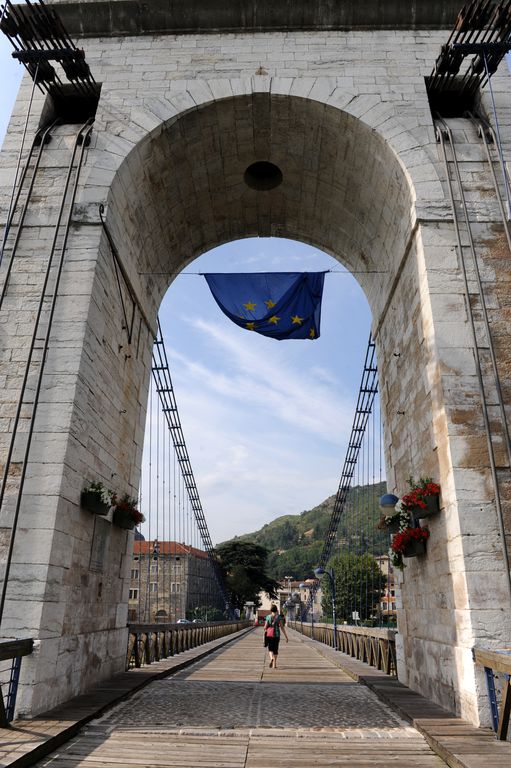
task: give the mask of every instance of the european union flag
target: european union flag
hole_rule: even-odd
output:
[[[321,303],[325,272],[307,273],[271,272],[273,273],[210,273],[204,275],[215,300],[224,314],[240,327],[276,339],[317,339],[320,334]]]

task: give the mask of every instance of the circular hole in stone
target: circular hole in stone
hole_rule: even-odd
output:
[[[282,173],[279,167],[272,163],[267,161],[257,161],[249,166],[245,171],[244,176],[245,183],[252,189],[259,191],[264,191],[273,189],[281,184],[283,179]]]

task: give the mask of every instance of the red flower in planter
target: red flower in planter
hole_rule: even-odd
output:
[[[402,502],[405,507],[410,510],[417,509],[426,509],[427,505],[425,501],[426,497],[438,495],[440,494],[440,486],[432,481],[431,477],[420,478],[417,483],[410,477],[409,481],[410,492],[402,497]]]
[[[430,535],[430,530],[426,527],[418,527],[409,527],[395,535],[392,541],[389,553],[391,562],[394,567],[402,571],[405,566],[403,559],[404,556],[410,556],[411,554],[408,549],[413,542],[426,542]]]
[[[130,515],[135,523],[138,524],[145,521],[145,517],[136,507],[137,503],[135,499],[131,498],[126,493],[115,505],[115,509],[123,511]]]
[[[426,541],[430,535],[430,530],[426,527],[410,527],[394,536],[391,546],[392,551],[398,553],[404,553],[408,545],[413,541]]]

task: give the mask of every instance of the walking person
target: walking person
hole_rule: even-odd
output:
[[[285,622],[279,614],[276,605],[272,605],[270,614],[266,616],[264,629],[265,645],[268,649],[270,658],[270,668],[277,668],[277,658],[281,632],[283,633],[287,644],[288,638],[285,626]]]

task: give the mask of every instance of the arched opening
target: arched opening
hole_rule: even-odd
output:
[[[354,277],[332,258],[306,244],[280,238],[266,239],[251,238],[223,245],[196,259],[172,282],[159,310],[160,321],[170,357],[171,373],[187,443],[214,543],[257,529],[277,515],[294,514],[309,509],[335,493],[351,427],[371,321],[367,300]],[[231,323],[219,310],[201,273],[214,271],[237,272],[241,270],[260,271],[311,271],[334,270],[325,276],[321,320],[321,336],[318,340],[280,342],[245,332]],[[158,537],[154,524],[150,533],[148,519],[142,528],[149,539]],[[147,473],[149,432],[146,428],[145,469]],[[149,485],[142,474],[141,488],[144,499]]]
[[[284,238],[315,246],[353,274],[369,302],[380,353],[384,345],[391,347],[380,356],[384,368],[386,357],[397,352],[394,328],[387,340],[381,332],[404,257],[414,248],[413,189],[394,151],[381,135],[348,113],[308,99],[259,93],[208,103],[161,124],[141,142],[119,167],[109,193],[107,221],[135,289],[142,299],[152,326],[167,289],[193,260],[220,245],[255,236]],[[396,325],[412,326],[412,302],[398,307]],[[337,339],[349,319],[345,316],[333,332]],[[415,284],[417,267],[412,261],[408,283]],[[137,379],[136,363],[131,356],[126,362]],[[263,269],[255,257],[250,267],[254,272]],[[185,282],[194,278],[178,277],[185,296]],[[141,451],[142,436],[140,429],[135,439]],[[392,382],[395,400],[400,378]],[[236,270],[248,271],[241,258]]]
[[[221,243],[252,236],[279,236],[313,244],[343,263],[349,271],[355,272],[376,318],[383,309],[382,300],[412,230],[412,190],[400,164],[389,144],[376,132],[346,112],[303,98],[254,94],[220,101],[189,111],[155,130],[132,152],[116,174],[109,197],[108,219],[122,253],[131,254],[130,275],[151,298],[154,314],[170,282],[191,260]],[[245,179],[249,168],[253,177],[266,187],[282,176],[281,184],[263,190],[248,186]]]
[[[417,292],[421,262],[416,250],[413,188],[395,152],[380,134],[346,112],[303,98],[255,94],[209,103],[166,122],[144,139],[122,164],[113,181],[108,202],[107,223],[153,325],[165,291],[193,260],[222,244],[253,236],[286,238],[315,246],[334,258],[356,277],[370,305],[384,382],[384,405],[392,410],[392,427],[400,429],[397,444],[390,432],[390,420],[385,442],[388,464],[404,478],[409,474],[414,452],[409,412],[405,419],[400,403],[414,398],[418,416],[428,422],[424,451],[438,476],[437,457],[432,453],[433,425],[427,415],[432,405],[423,383],[403,378],[395,363],[406,346],[418,347],[422,341],[415,317],[420,310]],[[140,382],[147,374],[147,353],[144,367],[130,358],[131,377]],[[404,276],[398,290],[409,290],[409,301],[396,303],[395,288]],[[141,452],[142,436],[140,430],[136,441]],[[392,323],[385,325],[390,310]],[[137,408],[144,402],[139,394]],[[410,256],[404,272],[403,263]]]

